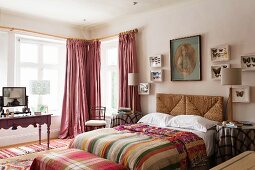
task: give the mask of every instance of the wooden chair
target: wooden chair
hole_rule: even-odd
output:
[[[101,128],[105,128],[106,124],[105,117],[106,107],[97,106],[99,107],[94,107],[90,108],[89,113],[89,120],[85,122],[85,131],[89,130],[88,129],[88,128],[91,129],[91,128],[96,129]]]

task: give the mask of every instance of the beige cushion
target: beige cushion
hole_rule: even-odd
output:
[[[104,120],[90,120],[84,123],[86,124],[84,125],[89,126],[102,126],[106,125],[106,121]]]

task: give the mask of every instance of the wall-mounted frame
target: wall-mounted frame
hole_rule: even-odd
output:
[[[162,82],[163,80],[163,70],[154,70],[150,72],[150,80],[153,82]]]
[[[216,62],[229,61],[230,59],[230,46],[228,45],[221,45],[223,46],[218,46],[210,49],[211,56],[211,60],[212,62]]]
[[[195,35],[197,36],[193,36],[182,38],[170,40],[170,56],[171,76],[171,81],[200,81],[201,79],[201,36],[199,35]]]
[[[160,55],[157,55],[149,57],[150,67],[162,67],[162,56]]]
[[[211,79],[214,80],[221,80],[221,75],[222,69],[226,68],[230,68],[230,64],[220,64],[218,65],[212,65],[211,68]]]
[[[242,71],[255,71],[255,55],[249,55],[245,56],[241,56],[241,65]]]
[[[232,101],[235,102],[249,103],[250,101],[250,87],[248,86],[234,86],[232,89]]]
[[[150,93],[150,84],[148,83],[139,83],[138,90],[139,95],[149,95]]]

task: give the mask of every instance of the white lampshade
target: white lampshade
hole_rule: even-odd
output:
[[[50,81],[48,80],[34,80],[30,81],[30,93],[34,95],[43,95],[50,94]]]
[[[241,85],[242,83],[242,73],[241,75],[242,71],[241,68],[224,68],[222,69],[221,84],[224,85]]]
[[[135,86],[139,84],[138,77],[138,73],[128,73],[128,85],[131,86]]]

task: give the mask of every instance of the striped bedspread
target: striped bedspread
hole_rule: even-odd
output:
[[[88,152],[93,153],[100,157],[108,159],[121,164],[130,169],[144,170],[167,169],[187,169],[191,167],[203,166],[207,163],[206,148],[203,140],[193,133],[149,126],[141,124],[135,124],[131,125],[121,125],[117,127],[100,129],[84,133],[77,136],[71,146],[72,147],[84,150]]]
[[[32,164],[30,168],[30,170],[126,170],[128,169],[124,167],[111,161],[98,157],[96,155],[76,149],[68,149],[62,151],[54,152],[43,155],[40,156],[34,159]]]

